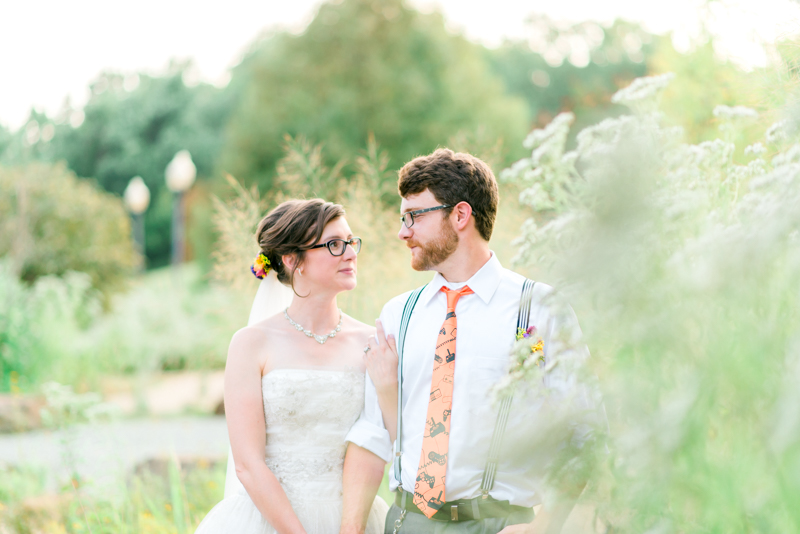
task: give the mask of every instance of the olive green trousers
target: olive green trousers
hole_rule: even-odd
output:
[[[454,522],[429,519],[425,516],[417,513],[407,512],[399,530],[399,534],[496,534],[507,526],[526,523],[530,521],[530,517],[523,513],[513,513],[506,517]],[[385,534],[393,534],[395,527],[395,521],[400,517],[401,509],[393,503],[387,515],[385,526]]]

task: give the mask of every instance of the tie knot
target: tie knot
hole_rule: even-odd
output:
[[[474,293],[467,285],[459,289],[450,289],[443,285],[441,289],[446,295],[447,299],[447,311],[455,311],[456,304],[460,297],[464,295],[472,294]]]

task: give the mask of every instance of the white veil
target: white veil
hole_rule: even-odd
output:
[[[293,291],[278,281],[275,271],[271,270],[261,281],[253,303],[248,321],[248,326],[252,325],[280,312],[290,305],[293,295]],[[225,498],[244,489],[235,472],[235,467],[230,446],[229,451],[224,492]]]

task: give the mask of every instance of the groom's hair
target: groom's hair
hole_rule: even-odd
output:
[[[468,203],[472,208],[476,228],[483,239],[489,241],[492,233],[499,201],[499,194],[496,180],[489,166],[478,158],[466,153],[456,153],[449,149],[442,148],[426,156],[420,156],[405,164],[399,172],[398,189],[401,197],[422,193],[428,188],[439,203],[453,206],[463,201]]]

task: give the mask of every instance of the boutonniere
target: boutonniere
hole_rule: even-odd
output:
[[[535,326],[531,326],[526,329],[519,328],[516,334],[516,340],[511,349],[510,357],[511,363],[508,374],[501,379],[495,386],[495,394],[501,397],[512,393],[518,384],[531,380],[534,375],[539,376],[543,371],[545,362],[544,345],[542,338],[537,335],[537,330]]]
[[[526,329],[519,327],[516,336],[516,342],[512,352],[515,357],[514,362],[517,368],[526,367],[536,364],[545,362],[545,358],[543,350],[544,347],[543,340],[536,335],[537,330],[535,326],[531,326]]]

